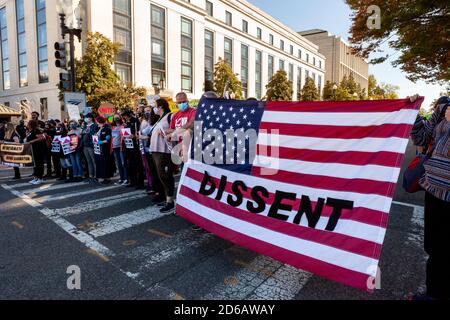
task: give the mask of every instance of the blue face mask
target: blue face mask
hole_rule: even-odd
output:
[[[76,130],[77,129],[77,125],[75,124],[73,124],[70,126],[72,130]]]
[[[185,111],[189,106],[190,105],[186,102],[178,104],[178,107],[181,112]]]

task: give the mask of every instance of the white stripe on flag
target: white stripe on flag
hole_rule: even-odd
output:
[[[257,145],[265,145],[275,147],[287,147],[297,149],[305,149],[323,151],[345,152],[349,151],[366,152],[385,152],[402,153],[406,150],[409,140],[395,137],[387,138],[373,138],[351,139],[320,138],[297,136],[291,136],[274,134],[270,134],[259,132]]]
[[[373,126],[387,124],[413,124],[417,115],[417,110],[409,109],[403,109],[398,111],[392,112],[349,113],[339,113],[335,112],[331,113],[323,112],[291,112],[265,111],[261,122],[283,123],[292,124],[319,125],[346,126]]]
[[[377,264],[377,260],[332,247],[301,239],[278,232],[267,229],[236,218],[221,213],[204,206],[180,194],[179,193],[177,204],[193,212],[207,220],[244,235],[284,249],[302,255],[350,270],[369,275],[370,267]]]
[[[259,155],[255,159],[253,163],[261,167],[282,170],[298,173],[323,176],[350,179],[364,179],[396,183],[397,181],[394,176],[398,176],[400,172],[400,168],[375,165],[364,165],[364,166],[333,163],[327,163],[309,162],[296,160],[284,159],[263,156]]]
[[[378,195],[356,193],[350,192],[343,192],[331,190],[324,190],[316,188],[311,188],[277,181],[275,184],[273,181],[253,176],[246,176],[245,182],[248,187],[260,186],[264,186],[269,192],[274,193],[278,190],[294,193],[299,196],[306,195],[310,197],[311,201],[316,201],[325,195],[328,197],[344,200],[354,201],[354,208],[359,207],[366,208],[382,212],[389,213],[392,199],[391,198]],[[220,179],[222,175],[226,176],[229,181],[233,182],[238,180],[242,180],[242,175],[234,172],[207,165],[196,161],[191,161],[189,165],[185,165],[185,169],[189,168],[203,174],[207,171],[210,176]]]
[[[382,244],[386,230],[384,228],[371,225],[356,221],[343,219],[341,218],[335,228],[334,233],[342,234],[348,236],[366,240],[376,243]],[[188,187],[195,192],[199,192],[201,183],[194,180],[188,177],[186,177],[183,183],[184,186]],[[325,230],[329,220],[329,217],[321,217],[318,222],[315,229],[320,230]],[[283,214],[289,215],[287,222],[292,223],[298,211],[283,211]],[[222,196],[222,202],[225,206],[229,206],[226,200],[229,194],[230,193],[224,192]],[[305,214],[303,216],[300,223],[301,226],[308,227],[308,222]],[[260,215],[267,217],[271,206],[266,206],[266,209]],[[246,205],[247,201],[244,201],[238,208],[247,212]],[[215,198],[218,191],[216,190],[213,194],[209,196],[211,199]],[[382,236],[379,236],[381,232]]]

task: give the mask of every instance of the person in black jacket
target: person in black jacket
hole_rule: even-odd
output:
[[[130,185],[127,187],[134,187],[137,189],[144,189],[144,169],[139,148],[139,145],[137,137],[140,129],[140,122],[133,114],[128,108],[122,114],[123,119],[125,128],[129,128],[132,134],[131,138],[133,141],[133,148],[126,148],[125,141],[123,144],[123,150],[125,150],[126,158],[127,158],[128,170],[130,181]]]
[[[106,123],[106,118],[100,116],[95,119],[97,124],[100,130],[95,134],[98,138],[98,144],[100,148],[100,154],[95,154],[96,166],[96,175],[97,179],[103,179],[102,184],[107,184],[111,183],[112,171],[112,151],[111,147],[112,133],[111,127]]]
[[[97,182],[96,173],[96,164],[94,152],[93,136],[98,132],[99,128],[94,121],[93,117],[91,112],[84,117],[85,125],[82,132],[82,140],[81,138],[82,144],[83,152],[86,159],[86,163],[88,168],[89,177],[88,182],[91,184]]]

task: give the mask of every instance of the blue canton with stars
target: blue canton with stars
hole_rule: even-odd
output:
[[[199,103],[196,114],[196,121],[194,129],[194,138],[191,149],[191,158],[200,161],[199,157],[201,154],[201,162],[226,170],[232,171],[243,174],[251,174],[253,159],[250,159],[249,148],[256,148],[256,141],[246,134],[247,130],[253,129],[258,137],[261,120],[264,112],[264,102],[252,101],[229,100],[219,99],[202,99]],[[205,162],[205,156],[214,157],[224,164],[216,163],[212,164]],[[234,133],[226,132],[233,129]],[[220,144],[221,148],[217,148]]]

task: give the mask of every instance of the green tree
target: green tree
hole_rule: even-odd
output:
[[[129,83],[123,83],[119,82],[110,87],[97,89],[95,94],[96,104],[97,108],[102,102],[109,102],[113,104],[117,110],[122,110],[126,107],[130,107],[133,106],[135,101],[141,98],[145,98],[147,93],[146,89],[143,87],[135,87]]]
[[[347,88],[340,85],[339,85],[336,91],[336,101],[348,101],[353,100],[353,96],[352,95]]]
[[[449,57],[450,45],[449,27],[450,23],[450,6],[448,0],[374,0],[370,1],[352,0],[345,0],[353,12],[352,19],[351,36],[350,40],[353,44],[353,48],[358,55],[368,58],[371,53],[379,52],[382,45],[387,42],[390,47],[400,52],[400,56],[393,62],[393,66],[399,66],[407,74],[407,78],[412,81],[423,80],[430,83],[450,81],[450,61]],[[368,28],[368,21],[372,21],[374,12],[367,9],[373,5],[378,6],[381,10],[379,17],[380,21],[379,28]],[[382,56],[372,59],[371,63],[382,63],[390,56]]]
[[[223,97],[225,90],[232,96],[236,99],[242,99],[242,87],[241,83],[237,77],[233,72],[232,68],[228,64],[226,61],[219,57],[219,61],[215,64],[214,77],[214,87],[215,91],[218,95]]]
[[[106,37],[97,32],[95,33],[88,33],[86,41],[86,50],[81,59],[76,61],[76,70],[77,78],[76,87],[77,91],[86,93],[87,104],[93,107],[98,107],[100,102],[97,91],[102,89],[115,87],[119,81],[119,78],[111,67],[114,64],[115,58],[119,51],[120,45],[114,43]]]
[[[305,83],[305,84],[302,90],[302,101],[316,101],[320,99],[320,95],[318,90],[315,84],[313,79],[311,77],[307,77]]]
[[[327,101],[331,101],[335,99],[335,93],[334,89],[333,89],[335,85],[337,86],[335,82],[330,82],[328,79],[323,89],[323,100]]]
[[[266,86],[267,93],[266,94],[266,100],[271,101],[291,101],[293,96],[293,86],[292,82],[288,80],[287,73],[283,70],[278,70],[273,76],[270,81]]]
[[[397,86],[389,84],[384,83],[378,84],[376,79],[373,75],[369,75],[368,94],[368,98],[372,100],[393,99],[398,99],[398,96],[397,92],[400,88]]]

